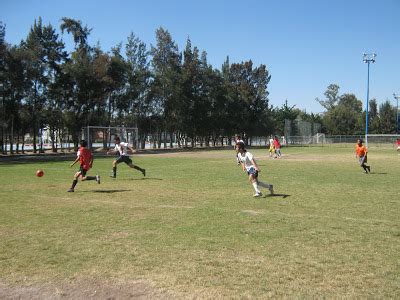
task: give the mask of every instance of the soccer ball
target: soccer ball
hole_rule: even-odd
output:
[[[42,177],[44,175],[44,171],[42,170],[37,170],[36,173],[37,178],[38,177]]]

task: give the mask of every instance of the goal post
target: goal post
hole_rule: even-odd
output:
[[[108,149],[114,146],[114,140],[116,136],[119,136],[122,142],[126,142],[131,145],[136,149],[138,145],[138,141],[139,137],[137,127],[128,127],[120,126],[114,127],[92,126],[87,126],[82,128],[82,139],[86,140],[88,145],[89,149]]]

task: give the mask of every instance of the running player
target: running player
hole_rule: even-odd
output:
[[[243,171],[248,173],[249,178],[249,182],[253,185],[255,192],[254,197],[258,197],[263,196],[258,186],[264,187],[269,189],[271,195],[274,193],[272,184],[265,183],[258,180],[258,174],[260,170],[255,160],[253,155],[245,149],[245,144],[240,142],[236,144],[236,151],[238,155],[239,160],[240,160],[242,165]]]
[[[96,180],[99,185],[100,183],[100,177],[99,175],[93,176],[86,176],[86,174],[92,166],[93,164],[93,156],[90,150],[86,148],[88,143],[84,140],[80,140],[80,147],[77,153],[77,157],[75,161],[69,166],[72,167],[79,161],[80,163],[80,167],[79,171],[75,173],[71,188],[67,191],[70,192],[74,192],[75,187],[78,183],[78,179],[82,181],[91,180]]]
[[[114,140],[115,140],[115,148],[112,150],[108,150],[107,154],[115,153],[119,152],[119,156],[118,159],[114,160],[112,164],[113,168],[113,175],[111,175],[112,178],[116,178],[117,172],[117,166],[118,164],[123,162],[127,164],[130,168],[133,168],[139,171],[144,175],[142,176],[146,176],[146,170],[138,166],[133,164],[128,154],[128,150],[129,150],[133,153],[136,151],[130,147],[128,143],[122,142],[118,136],[116,136]]]
[[[370,166],[366,165],[367,161],[367,154],[368,150],[367,149],[363,144],[363,143],[362,139],[358,139],[355,147],[356,149],[356,156],[359,160],[359,161],[360,166],[364,169],[365,173],[370,173]]]

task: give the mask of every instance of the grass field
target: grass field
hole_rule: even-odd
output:
[[[261,168],[260,179],[274,184],[276,195],[255,199],[247,177],[236,164],[233,150],[141,155],[134,156],[134,162],[148,170],[146,178],[136,171],[120,164],[117,180],[109,179],[112,157],[97,159],[89,175],[97,173],[103,177],[100,186],[95,181],[78,183],[75,193],[67,193],[76,168],[69,168],[69,162],[0,164],[0,297],[31,297],[38,294],[46,297],[154,298],[271,298],[279,297],[300,298],[320,297],[333,298],[397,298],[400,294],[400,156],[391,148],[370,149],[369,162],[372,167],[372,174],[367,175],[362,172],[351,148],[283,148],[283,159],[269,160],[266,150],[252,150]],[[35,177],[35,171],[40,168],[46,172],[44,178]]]

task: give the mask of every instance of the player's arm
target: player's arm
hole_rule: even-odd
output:
[[[94,159],[93,153],[91,156],[89,166],[90,164],[90,168],[92,168]]]
[[[132,148],[131,146],[127,146],[128,149],[132,154],[137,152],[137,150]]]
[[[261,171],[258,166],[254,158],[251,160],[251,161],[254,166],[256,170],[256,171],[261,172]]]
[[[116,153],[117,150],[114,148],[115,149],[110,149],[107,151],[107,155],[114,153]]]
[[[75,161],[71,164],[70,163],[70,167],[74,166],[80,159],[79,156],[78,156]]]

